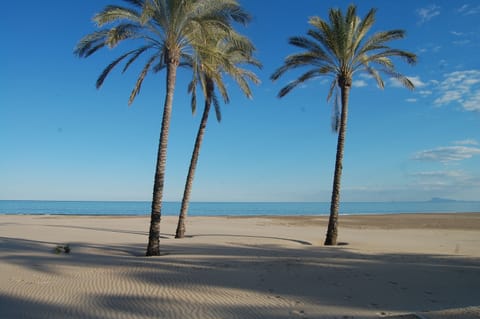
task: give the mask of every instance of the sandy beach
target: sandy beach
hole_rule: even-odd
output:
[[[480,213],[464,214],[409,214],[366,216],[341,216],[339,239],[341,246],[323,247],[327,217],[190,217],[187,224],[188,239],[173,239],[177,217],[163,217],[161,227],[161,257],[144,257],[149,217],[26,216],[0,215],[0,318],[182,318],[195,319],[224,318],[265,318],[270,319],[311,318],[480,318]],[[55,253],[55,246],[69,243],[70,253]]]

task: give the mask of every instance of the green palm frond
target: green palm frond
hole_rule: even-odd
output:
[[[100,28],[106,24],[107,24],[124,20],[139,23],[140,25],[141,21],[140,18],[141,14],[133,9],[115,5],[109,5],[104,8],[104,10],[96,14],[93,19]]]
[[[128,101],[130,105],[139,92],[143,80],[149,71],[158,72],[166,68],[168,63],[174,63],[178,66],[193,67],[193,56],[196,52],[201,55],[206,56],[211,55],[212,65],[224,65],[226,70],[230,69],[228,58],[222,53],[211,54],[204,49],[207,45],[207,39],[224,37],[226,42],[234,43],[238,50],[244,50],[250,57],[254,49],[253,45],[234,32],[231,25],[234,21],[245,25],[252,18],[240,6],[236,0],[124,0],[124,5],[108,5],[95,15],[93,19],[99,28],[103,28],[83,37],[74,49],[74,54],[80,57],[87,57],[104,47],[114,48],[120,43],[126,40],[135,40],[142,44],[138,48],[121,55],[106,67],[100,75],[97,81],[97,88],[101,87],[108,74],[120,63],[125,61],[122,72],[126,71],[136,61],[148,51],[152,56],[143,67]],[[209,73],[217,72],[221,69],[210,68]]]
[[[197,78],[198,77],[194,76],[188,86],[188,93],[192,94],[191,95],[191,106],[192,114],[195,114],[196,112],[197,101],[196,92]]]
[[[353,41],[352,46],[354,54],[357,54],[359,48],[367,33],[368,33],[375,21],[375,19],[376,9],[372,8],[367,14],[362,21],[361,19],[360,22],[356,31],[354,40]]]
[[[233,31],[226,32],[222,29],[215,29],[204,38],[196,42],[196,56],[189,60],[194,70],[196,70],[193,75],[201,85],[205,98],[211,97],[215,97],[216,101],[212,99],[212,103],[219,103],[214,90],[218,90],[225,103],[229,103],[229,95],[224,80],[224,75],[231,77],[247,97],[251,98],[252,94],[249,82],[256,84],[260,82],[255,73],[247,69],[241,67],[241,65],[248,65],[256,67],[261,67],[261,63],[252,56],[255,48],[248,38]],[[220,120],[220,109],[217,104],[215,108],[217,113],[217,119]],[[188,92],[192,93],[190,87]]]
[[[366,38],[375,21],[376,9],[371,9],[362,20],[357,15],[355,6],[350,4],[344,15],[340,9],[330,9],[327,21],[317,16],[309,18],[310,28],[307,32],[307,36],[298,36],[289,38],[289,43],[302,51],[289,55],[284,59],[284,63],[271,76],[271,80],[276,80],[288,71],[299,68],[306,68],[310,69],[280,89],[278,96],[283,97],[299,85],[318,76],[330,76],[334,78],[328,90],[327,101],[330,101],[338,86],[345,85],[351,86],[353,76],[358,73],[365,72],[374,78],[380,88],[384,88],[384,83],[379,73],[398,79],[405,87],[412,89],[414,84],[406,77],[400,74],[396,69],[392,58],[399,58],[410,64],[414,64],[417,58],[415,54],[388,46],[389,42],[404,38],[406,32],[402,30],[393,30],[377,32]]]
[[[217,122],[221,122],[222,117],[221,112],[220,104],[218,99],[214,91],[212,93],[211,99],[214,106]]]
[[[329,91],[327,97],[327,102],[329,102],[336,88],[338,88],[338,82],[336,77],[331,83],[330,86]]]
[[[124,54],[109,64],[102,72],[98,78],[96,82],[96,87],[97,89],[101,87],[102,86],[104,81],[110,72],[114,67],[128,56],[135,53],[137,50],[133,50]]]
[[[129,23],[125,23],[114,27],[109,30],[105,39],[105,43],[108,47],[113,48],[118,45],[118,43],[126,39],[131,38],[136,38],[140,37],[138,31],[141,27],[137,25]]]
[[[94,53],[99,49],[106,46],[105,39],[108,35],[108,30],[99,30],[101,31],[96,31],[92,33],[85,36],[79,41],[74,50],[74,54],[80,57],[87,57]]]
[[[143,81],[145,78],[150,68],[150,67],[153,63],[158,57],[155,55],[149,58],[149,59],[142,70],[138,78],[134,88],[131,93],[128,104],[130,105],[140,91]]]
[[[335,86],[335,95],[333,103],[332,113],[331,122],[331,128],[334,133],[338,133],[339,132],[341,115],[340,114],[341,105],[339,93],[338,86]]]
[[[132,56],[127,62],[124,67],[122,71],[123,74],[135,60],[142,54],[149,49],[152,48],[152,45],[147,45],[133,51],[130,52],[132,52]]]

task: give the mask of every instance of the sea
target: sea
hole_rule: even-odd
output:
[[[109,215],[146,216],[150,214],[150,202],[144,201],[48,201],[26,200],[0,200],[0,215],[20,215],[24,214],[35,215]],[[267,215],[290,216],[301,215],[328,215],[330,206],[329,202],[191,202],[188,214],[192,216],[244,216]],[[420,213],[465,213],[480,212],[480,201],[463,201],[433,200],[421,202],[341,202],[340,207],[340,214],[348,215],[373,214]],[[162,207],[162,215],[178,216],[181,202],[163,202]]]

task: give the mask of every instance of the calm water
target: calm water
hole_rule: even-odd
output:
[[[150,202],[106,201],[21,201],[0,200],[0,214],[46,214],[53,215],[57,214],[76,215],[150,215]],[[329,203],[321,202],[283,202],[279,203],[269,202],[194,202],[190,204],[189,215],[196,216],[235,215],[328,215],[329,209]],[[480,201],[472,202],[454,201],[442,202],[433,201],[429,202],[342,202],[340,210],[342,214],[380,214],[403,213],[419,213],[480,212]],[[180,202],[163,202],[162,215],[178,215],[180,208]]]

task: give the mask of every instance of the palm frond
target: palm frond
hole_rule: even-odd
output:
[[[107,5],[102,11],[98,13],[93,17],[93,21],[100,27],[110,23],[123,21],[123,20],[135,22],[140,23],[140,13],[133,9],[115,5]]]
[[[141,30],[141,27],[135,24],[128,23],[124,23],[112,28],[108,31],[107,36],[105,42],[111,49],[118,45],[118,43],[126,39],[140,37],[138,30]]]
[[[134,53],[135,53],[136,50],[132,50],[122,55],[107,66],[103,71],[98,78],[96,82],[96,88],[98,89],[102,86],[104,81],[112,69],[119,63],[128,56]]]
[[[329,90],[327,97],[327,102],[329,102],[335,90],[338,86],[338,82],[337,78],[333,78],[335,79],[331,82]]]
[[[317,69],[313,69],[313,70],[308,71],[300,76],[300,77],[290,82],[279,91],[278,97],[282,97],[286,95],[299,85],[310,79],[317,77],[319,74]]]
[[[377,70],[367,65],[364,68],[370,76],[372,76],[375,81],[376,81],[378,86],[380,89],[384,89],[384,82],[379,73]]]
[[[413,85],[410,80],[396,71],[392,58],[400,58],[410,64],[414,64],[417,58],[415,54],[388,46],[388,42],[402,38],[406,35],[404,30],[393,30],[378,32],[367,38],[367,36],[375,21],[376,9],[371,9],[362,20],[356,15],[356,6],[350,5],[344,15],[340,9],[330,9],[327,20],[317,16],[311,17],[308,21],[312,28],[308,29],[307,36],[298,36],[289,38],[289,43],[303,51],[289,55],[285,58],[283,64],[269,77],[274,81],[290,70],[307,67],[312,69],[289,83],[279,91],[278,97],[283,97],[300,84],[312,78],[322,75],[331,75],[334,79],[330,86],[327,97],[328,102],[336,91],[337,85],[351,85],[353,75],[361,72],[365,72],[374,78],[380,88],[384,88],[384,84],[379,72],[384,73],[399,80],[406,88],[412,88]]]
[[[134,88],[131,93],[128,104],[131,105],[131,104],[140,91],[143,81],[147,74],[150,68],[150,67],[153,63],[158,57],[154,54],[147,62],[141,72],[138,78]]]
[[[379,70],[384,73],[395,79],[405,87],[408,89],[413,90],[415,87],[412,81],[407,77],[393,70],[384,68],[384,69]]]
[[[105,39],[108,34],[108,30],[99,30],[85,36],[79,41],[74,50],[74,54],[80,57],[87,57],[94,53],[99,49],[105,46]]]
[[[364,42],[358,49],[357,56],[360,56],[369,52],[377,50],[381,48],[388,48],[384,44],[391,41],[404,38],[405,34],[405,30],[392,30],[388,31],[377,32],[373,35]]]
[[[151,45],[147,45],[133,51],[131,51],[133,55],[132,56],[127,62],[124,67],[122,71],[123,74],[135,60],[142,54],[147,50],[151,48]]]
[[[383,59],[387,57],[398,57],[404,60],[409,64],[415,64],[417,60],[417,56],[414,54],[410,52],[405,51],[396,49],[388,49],[375,54],[372,54],[369,58],[364,61],[367,62],[374,62],[379,59]]]
[[[221,114],[221,110],[219,101],[214,91],[212,91],[211,100],[214,106],[217,121],[220,122],[221,122],[222,117]]]
[[[332,109],[331,126],[331,128],[334,133],[338,133],[339,132],[340,124],[340,98],[338,92],[338,87],[337,85],[335,92],[335,96]]]
[[[192,94],[191,95],[191,109],[193,116],[196,112],[197,101],[196,90],[196,86],[197,82],[196,77],[193,77],[192,81],[189,83],[188,88],[188,93]]]
[[[140,17],[141,15],[140,13],[133,9],[121,6],[115,5],[109,5],[104,8],[104,10],[96,14],[93,19],[99,27],[114,22],[119,22],[123,20],[134,22],[141,23]]]
[[[364,18],[365,19],[361,20],[356,31],[355,38],[352,45],[354,54],[357,54],[359,48],[366,35],[371,28],[375,21],[375,15],[377,10],[373,7],[367,14]]]

